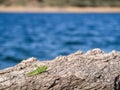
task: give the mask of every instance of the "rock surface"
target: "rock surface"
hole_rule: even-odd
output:
[[[85,53],[78,51],[75,53],[71,54],[67,56],[61,56],[57,57],[53,60],[49,61],[40,61],[34,58],[30,58],[26,60],[24,60],[16,66],[8,68],[5,69],[0,71],[0,90],[120,90],[120,52],[114,51],[113,51],[109,53],[105,53],[99,49],[95,49]],[[35,69],[35,65],[41,66],[44,65],[48,66],[48,68],[46,72],[41,74],[28,77],[26,74],[27,73]]]

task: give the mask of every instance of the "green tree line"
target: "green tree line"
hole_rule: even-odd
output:
[[[4,5],[8,6],[15,5],[25,5],[23,6],[27,5],[31,5],[46,6],[73,6],[84,7],[88,6],[92,7],[103,6],[120,6],[120,0],[0,0],[0,5]]]

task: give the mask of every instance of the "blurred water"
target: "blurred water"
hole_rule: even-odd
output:
[[[90,50],[94,48],[100,48],[106,52],[108,52],[114,49],[115,50],[120,50],[120,13],[113,13],[115,14],[110,13],[106,14],[102,13],[100,14],[95,13],[71,14],[61,14],[51,13],[53,14],[47,13],[0,13],[0,69],[15,65],[23,59],[26,59],[30,57],[35,57],[41,60],[52,59],[59,55],[67,55],[76,51],[79,50],[85,51]]]

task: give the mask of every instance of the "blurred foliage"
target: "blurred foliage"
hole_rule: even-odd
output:
[[[11,1],[7,0],[0,0],[0,4],[2,5],[9,6],[11,3]]]
[[[94,6],[92,7],[97,6],[120,6],[120,0],[69,0],[70,2],[69,1],[70,5],[75,6],[82,6],[80,7],[89,6]]]
[[[120,0],[0,0],[0,4],[3,5],[9,6],[12,5],[37,5],[42,6],[40,5],[45,6],[77,6],[81,7],[92,6],[92,7],[97,6],[120,6]]]
[[[67,4],[69,0],[44,0],[45,4],[52,6],[63,6],[67,5]]]

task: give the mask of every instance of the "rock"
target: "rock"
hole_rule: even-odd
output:
[[[24,60],[20,63],[13,67],[7,68],[3,70],[0,71],[0,90],[120,90],[120,52],[114,51],[113,51],[109,53],[105,53],[99,49],[95,49],[90,51],[89,51],[86,53],[79,51],[75,53],[71,54],[67,56],[61,56],[57,57],[53,60],[49,61],[40,61],[35,58],[30,58],[26,60]],[[26,74],[31,71],[35,69],[35,65],[41,66],[45,65],[48,67],[47,71],[38,75],[35,75],[28,77]]]

